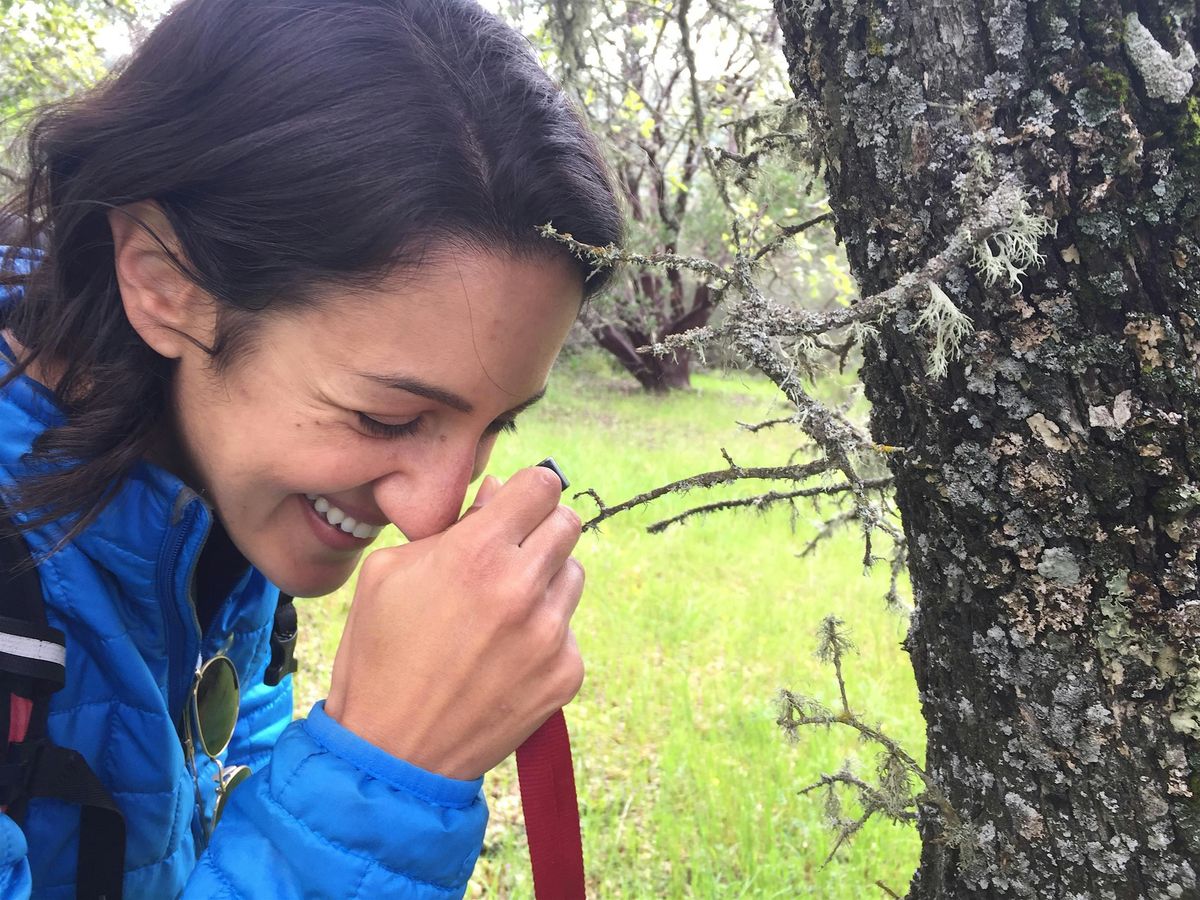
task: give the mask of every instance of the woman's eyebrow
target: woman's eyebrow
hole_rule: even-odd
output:
[[[464,413],[472,413],[474,408],[471,403],[464,398],[452,392],[406,375],[383,375],[372,373],[358,372],[359,376],[393,389],[402,390],[434,401]],[[530,398],[507,411],[506,415],[515,415],[524,411],[545,397],[546,388],[544,387]]]

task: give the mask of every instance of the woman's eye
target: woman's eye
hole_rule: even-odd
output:
[[[487,434],[512,433],[517,432],[517,424],[515,419],[509,419],[505,420],[498,420],[491,423],[488,427]]]
[[[396,424],[382,422],[359,411],[358,416],[360,427],[369,434],[377,437],[390,438],[414,435],[419,429],[421,420],[419,416],[407,422]]]

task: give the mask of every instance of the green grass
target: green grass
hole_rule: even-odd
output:
[[[620,516],[582,538],[576,554],[588,571],[588,586],[573,625],[589,673],[581,694],[566,711],[572,734],[591,896],[606,898],[693,897],[883,897],[877,878],[902,895],[916,862],[919,843],[913,829],[875,820],[827,866],[822,865],[833,844],[820,795],[797,796],[797,790],[854,756],[869,773],[875,757],[848,729],[808,729],[791,745],[775,723],[777,692],[782,686],[830,702],[837,698],[833,672],[813,657],[815,627],[830,612],[846,620],[860,652],[846,663],[851,705],[922,759],[925,735],[909,661],[900,647],[906,623],[884,608],[885,567],[863,576],[861,543],[851,531],[834,538],[809,558],[795,556],[813,531],[815,512],[801,507],[794,534],[786,510],[721,513],[648,536],[645,525],[720,494],[696,492]],[[586,356],[559,368],[546,401],[523,420],[518,434],[502,438],[489,470],[501,476],[553,453],[578,489],[593,488],[611,504],[675,478],[722,467],[721,446],[741,465],[778,464],[786,459],[797,437],[788,427],[751,434],[735,425],[780,415],[771,384],[744,375],[697,375],[693,392],[655,399],[631,388]],[[468,896],[533,897],[512,759],[485,779],[492,819]],[[297,710],[325,693],[333,654],[354,584],[329,597],[297,604],[303,621]],[[571,502],[586,520],[595,509],[585,496]],[[724,497],[751,493],[744,487],[728,490]]]

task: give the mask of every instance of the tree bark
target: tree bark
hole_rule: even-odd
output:
[[[1033,210],[1057,221],[1057,235],[1040,241],[1045,260],[1014,284],[985,285],[974,265],[964,264],[940,285],[977,328],[944,379],[927,375],[930,340],[910,308],[879,323],[879,339],[865,347],[863,371],[874,441],[908,449],[889,456],[907,540],[916,607],[907,640],[928,730],[927,766],[966,825],[955,832],[930,808],[920,809],[921,858],[911,898],[1200,898],[1200,601],[1196,562],[1200,544],[1200,109],[1191,48],[1200,48],[1200,18],[1195,0],[776,0],[795,96],[808,111],[816,153],[823,163],[839,232],[864,295],[883,289],[939,251],[981,196],[1003,179],[1019,178]]]

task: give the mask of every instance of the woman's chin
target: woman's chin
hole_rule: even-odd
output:
[[[280,588],[282,592],[295,597],[318,597],[332,593],[345,585],[352,575],[359,560],[359,553],[351,556],[343,555],[340,559],[308,560],[297,560],[292,552],[285,552],[254,564],[270,582]]]

